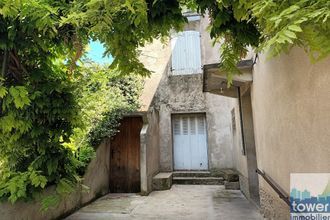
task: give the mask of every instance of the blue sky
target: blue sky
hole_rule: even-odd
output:
[[[105,52],[105,49],[102,44],[98,41],[93,41],[91,40],[88,47],[86,55],[87,57],[88,58],[100,64],[112,64],[110,63],[114,60],[113,59],[111,56],[107,57],[103,57],[103,53]]]

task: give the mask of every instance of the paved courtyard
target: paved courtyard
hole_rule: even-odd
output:
[[[153,192],[148,196],[141,196],[134,194],[109,194],[99,199],[87,206],[79,210],[65,219],[68,220],[120,220],[125,219],[139,220],[154,219],[161,220],[178,219],[197,220],[201,219],[206,220],[210,219],[223,220],[250,220],[263,219],[259,213],[258,209],[245,198],[239,190],[225,190],[223,186],[215,185],[173,185],[171,189],[166,191],[157,191]]]

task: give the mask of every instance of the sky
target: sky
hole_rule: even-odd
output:
[[[88,47],[86,57],[100,64],[112,64],[110,63],[114,60],[113,59],[110,55],[110,57],[103,57],[103,53],[105,52],[105,49],[102,44],[98,41],[93,41],[91,40]]]

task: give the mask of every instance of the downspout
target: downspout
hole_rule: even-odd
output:
[[[245,141],[244,134],[243,121],[242,106],[241,94],[241,90],[240,87],[237,87],[238,91],[238,97],[239,105],[240,121],[241,132],[242,138],[242,143],[243,147],[242,151],[243,155],[246,155],[246,150]]]

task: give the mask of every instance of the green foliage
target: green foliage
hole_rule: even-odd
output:
[[[193,8],[202,14],[209,13],[211,18],[210,34],[214,41],[221,43],[221,56],[222,68],[226,71],[230,82],[234,73],[237,73],[236,64],[246,54],[248,46],[252,46],[256,51],[268,50],[274,56],[296,45],[303,47],[310,55],[313,61],[322,59],[330,54],[330,2],[326,0],[286,0],[280,1],[266,0],[95,0],[1,0],[0,4],[0,175],[0,197],[13,202],[19,199],[26,200],[33,198],[36,194],[49,185],[56,185],[56,194],[43,200],[43,209],[54,204],[65,194],[74,190],[94,152],[92,146],[97,146],[104,138],[115,135],[121,116],[138,108],[137,99],[141,86],[140,81],[132,76],[120,77],[125,74],[149,75],[148,71],[139,60],[139,48],[156,38],[168,38],[171,29],[180,30],[187,20],[181,13],[181,7]],[[94,66],[80,67],[76,64],[83,55],[85,46],[90,39],[99,40],[106,46],[106,53],[115,57],[111,66],[118,74],[105,68]]]
[[[8,91],[1,99],[2,104],[0,122],[0,154],[1,158],[0,197],[6,198],[13,203],[18,199],[26,200],[32,198],[35,193],[43,189],[48,185],[60,183],[62,176],[75,181],[76,170],[82,165],[75,157],[72,151],[64,147],[63,143],[68,141],[72,134],[75,123],[78,110],[77,106],[73,93],[73,84],[63,78],[50,75],[45,75],[41,72],[34,72],[31,76],[26,78],[26,83],[19,86],[15,86],[2,84],[1,87]],[[36,73],[40,77],[33,77]]]
[[[68,1],[42,0],[3,0],[0,4],[0,50],[9,50],[9,65],[33,57],[39,57],[49,61],[60,58],[68,61],[67,65],[71,71],[76,66],[75,62],[83,55],[84,47],[90,38],[100,40],[105,46],[107,55],[111,54],[114,58],[113,67],[124,73],[138,73],[146,76],[149,72],[138,59],[139,53],[139,47],[143,47],[146,42],[150,42],[155,38],[163,38],[168,36],[171,29],[180,30],[186,20],[181,12],[182,7],[194,8],[202,14],[209,13],[211,18],[210,36],[217,42],[222,42],[221,56],[224,70],[231,72],[237,72],[232,64],[245,55],[247,46],[251,46],[258,51],[269,50],[271,56],[287,51],[294,45],[303,46],[311,56],[312,61],[322,59],[330,53],[329,26],[329,1],[325,0],[308,1],[304,0],[286,0],[282,1],[266,0],[148,0],[72,0]],[[23,65],[16,65],[16,77],[20,78],[29,71]],[[15,52],[15,48],[22,48],[21,52]],[[6,91],[0,90],[0,96]],[[1,56],[5,57],[4,51]]]
[[[312,61],[320,60],[330,54],[330,41],[329,37],[330,31],[330,2],[326,0],[307,1],[303,0],[288,1],[283,1],[279,4],[268,0],[266,1],[258,1],[252,5],[251,10],[257,20],[263,40],[257,49],[270,49],[271,53],[269,54],[272,56],[277,55],[284,51],[288,51],[292,46],[297,45],[303,47],[310,55]]]
[[[80,78],[75,73],[81,71],[76,63],[82,55],[85,46],[90,38],[98,38],[103,42],[107,42],[117,57],[114,66],[123,66],[121,70],[132,70],[132,72],[147,73],[143,66],[137,60],[137,46],[143,45],[143,41],[137,37],[131,39],[123,37],[124,31],[111,34],[113,26],[111,22],[129,18],[133,26],[142,24],[147,29],[147,13],[141,14],[141,10],[148,6],[141,1],[127,1],[124,5],[122,1],[74,1],[40,0],[2,0],[0,4],[0,166],[0,197],[13,202],[19,199],[24,200],[29,200],[46,187],[52,185],[57,185],[55,198],[43,201],[43,205],[52,204],[63,194],[70,192],[80,181],[79,175],[83,174],[86,166],[94,154],[91,144],[96,144],[103,138],[115,133],[115,126],[119,120],[118,114],[114,117],[110,116],[112,112],[122,111],[122,107],[131,110],[131,93],[126,93],[127,99],[120,88],[113,90],[116,86],[106,87],[101,76],[106,70],[99,74],[99,78],[92,76],[92,70],[89,74],[89,79],[94,80],[94,85],[89,85],[88,79]],[[141,31],[140,36],[147,37],[149,41],[156,35],[165,35],[168,31],[161,32],[154,28],[153,30]],[[96,128],[101,122],[107,124],[111,132],[100,131]],[[122,42],[127,46],[126,51],[115,47],[121,38],[126,40]],[[88,89],[92,90],[91,86],[96,86],[93,93],[83,93]],[[171,22],[167,22],[168,27],[174,27]],[[107,118],[111,119],[113,123],[107,123]],[[97,84],[102,84],[101,89],[97,88]],[[168,19],[164,18],[164,26]],[[130,7],[134,9],[125,11]]]
[[[317,0],[313,1],[301,0],[286,0],[282,1],[266,0],[219,0],[215,1],[211,0],[182,0],[182,4],[186,4],[204,14],[209,12],[211,19],[210,34],[214,41],[222,44],[221,49],[221,60],[223,70],[227,72],[227,75],[230,83],[233,74],[238,73],[236,63],[246,55],[248,45],[253,47],[257,52],[264,51],[268,51],[271,58],[283,52],[287,52],[294,46],[298,46],[303,47],[310,56],[312,61],[316,61],[322,59],[330,54],[330,41],[329,37],[330,31],[330,2],[327,0]]]
[[[61,77],[57,78],[53,75],[45,75],[34,78],[32,73],[24,86],[13,86],[7,87],[1,83],[1,87],[5,92],[2,98],[2,110],[0,120],[0,153],[1,157],[0,198],[6,198],[13,203],[19,199],[27,200],[33,198],[35,194],[50,185],[56,185],[56,194],[42,199],[42,208],[44,209],[53,204],[66,194],[74,191],[80,181],[79,176],[84,174],[86,167],[95,154],[93,147],[97,147],[104,138],[111,137],[117,132],[117,128],[123,115],[138,109],[138,99],[142,85],[142,81],[136,77],[130,76],[122,76],[104,67],[94,65],[77,69],[74,81]]]
[[[93,64],[79,69],[79,76],[76,77],[76,82],[79,86],[75,92],[78,98],[77,100],[82,109],[80,114],[81,120],[80,126],[75,129],[74,135],[71,139],[71,143],[66,146],[72,148],[80,148],[83,146],[90,146],[97,147],[105,138],[113,136],[117,131],[120,120],[124,115],[136,110],[139,106],[138,100],[142,87],[142,78],[137,76],[131,75],[122,76],[116,71],[109,70],[108,68]]]
[[[111,66],[117,69],[123,73],[136,73],[144,75],[149,74],[149,72],[138,59],[139,52],[138,48],[142,46],[147,42],[151,42],[154,38],[167,37],[172,28],[177,29],[181,28],[186,19],[181,14],[180,4],[177,0],[98,0],[81,0],[61,1],[51,0],[47,1],[35,0],[3,0],[1,14],[6,18],[4,27],[11,27],[11,21],[16,20],[17,26],[13,26],[14,29],[4,30],[4,36],[9,36],[4,40],[9,40],[12,36],[17,37],[20,33],[14,32],[17,30],[24,30],[24,34],[31,37],[30,46],[39,46],[45,49],[45,53],[56,41],[57,45],[54,49],[63,56],[67,57],[71,65],[75,66],[74,63],[81,56],[84,47],[90,38],[97,39],[106,45],[106,54],[110,54],[115,58]],[[37,41],[39,45],[32,44]],[[23,42],[29,40],[25,38]]]

